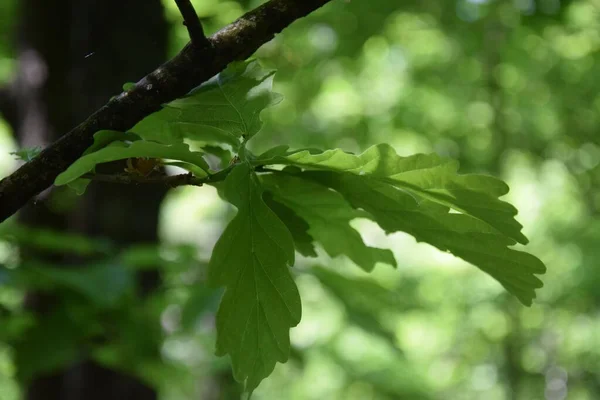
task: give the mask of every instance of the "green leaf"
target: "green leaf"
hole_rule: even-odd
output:
[[[126,268],[134,270],[155,270],[158,266],[172,273],[178,274],[191,269],[197,269],[202,265],[202,269],[206,268],[205,263],[200,261],[197,256],[197,249],[195,246],[183,244],[177,245],[163,245],[159,246],[155,244],[136,244],[128,247],[119,254],[118,261]]]
[[[189,146],[183,143],[168,145],[145,141],[136,141],[130,144],[123,142],[117,141],[93,153],[83,156],[76,161],[65,171],[58,176],[55,181],[56,186],[64,185],[80,177],[93,170],[97,164],[118,160],[137,157],[161,158],[178,160],[188,162],[197,166],[204,170],[208,170],[208,166],[202,156],[202,153],[190,151]]]
[[[298,291],[287,266],[294,263],[294,245],[292,237],[287,228],[262,200],[263,190],[257,177],[246,162],[234,168],[224,182],[224,197],[239,209],[237,214],[227,227],[215,246],[209,265],[208,280],[212,285],[225,286],[226,290],[216,316],[217,332],[217,355],[230,354],[234,375],[239,382],[244,382],[250,392],[274,370],[275,363],[288,361],[290,348],[289,329],[299,323],[301,316],[301,305]]]
[[[84,152],[82,156],[95,152],[107,146],[111,143],[117,141],[136,141],[141,139],[139,136],[129,132],[124,132],[109,130],[102,130],[94,133],[94,143]],[[68,187],[72,189],[77,195],[83,195],[91,181],[90,179],[80,178],[67,183]]]
[[[94,346],[89,354],[93,360],[110,369],[120,371],[143,378],[140,374],[149,363],[158,362],[161,358],[159,350],[164,340],[164,335],[159,324],[155,323],[160,317],[151,303],[134,303],[127,307],[121,307],[120,312],[111,314],[110,341],[105,341],[100,345]]]
[[[28,329],[18,340],[14,346],[15,350],[15,363],[17,367],[19,381],[26,382],[40,375],[52,373],[73,363],[82,357],[81,350],[82,333],[77,325],[73,321],[63,307],[56,309],[51,309],[49,313],[43,314],[36,319],[36,324]]]
[[[72,269],[58,268],[46,265],[38,265],[32,264],[29,268],[32,272],[44,277],[45,281],[68,288],[86,297],[95,304],[101,307],[110,307],[115,305],[128,290],[132,289],[135,281],[131,271],[118,264],[106,264],[87,266],[83,268]]]
[[[14,242],[24,249],[38,249],[47,252],[62,254],[77,254],[83,256],[89,256],[103,254],[110,254],[114,249],[114,245],[110,240],[99,238],[91,238],[86,236],[49,229],[36,227],[34,228],[19,224],[4,224],[0,226],[0,239]]]
[[[263,69],[257,61],[249,61],[232,64],[225,70],[184,97],[166,104],[162,110],[153,114],[139,123],[131,130],[148,140],[154,140],[166,143],[174,143],[186,138],[212,144],[228,144],[237,150],[243,138],[248,139],[255,135],[263,126],[259,116],[263,109],[279,103],[283,97],[271,91],[274,72]]]
[[[182,143],[185,136],[185,122],[182,121],[182,127],[178,123],[183,113],[179,110],[174,108],[170,108],[167,107],[151,114],[136,124],[130,131],[131,132],[140,136],[145,140],[153,141],[168,144]]]
[[[127,91],[135,87],[136,83],[132,82],[127,82],[122,85],[122,89],[123,91]]]
[[[414,368],[414,363],[410,360],[396,352],[389,345],[387,351],[388,357],[379,357],[376,362],[371,361],[375,356],[370,357],[368,352],[362,357],[351,357],[352,353],[340,351],[341,346],[327,345],[322,351],[344,371],[349,381],[354,382],[361,382],[371,388],[373,394],[368,397],[385,400],[408,399],[431,400],[437,398],[431,394],[435,392],[430,379],[425,377],[423,372],[418,368]],[[363,336],[363,340],[374,341],[372,337]]]
[[[9,154],[14,155],[15,155],[17,159],[27,162],[31,161],[32,159],[36,157],[42,152],[42,148],[38,146],[34,147],[25,147],[18,150]]]
[[[482,220],[500,232],[525,245],[528,239],[521,233],[522,226],[513,218],[517,213],[516,209],[508,203],[501,201],[497,197],[508,192],[508,186],[496,178],[480,175],[457,175],[458,162],[441,158],[434,154],[429,155],[419,154],[408,157],[399,157],[391,146],[383,143],[372,147],[359,155],[350,154],[338,149],[325,151],[319,154],[311,154],[308,149],[285,156],[275,156],[270,159],[260,158],[252,162],[256,165],[277,164],[294,165],[308,169],[325,170],[349,173],[381,182],[388,183],[400,188],[420,201],[426,199],[440,204]]]
[[[202,146],[202,150],[209,155],[213,156],[216,162],[211,162],[210,156],[208,159],[210,164],[214,170],[226,168],[232,160],[233,156],[230,150],[225,149],[219,146],[206,145]]]
[[[269,159],[275,157],[286,156],[295,152],[289,152],[289,146],[285,145],[280,145],[272,148],[266,151],[257,157],[257,158],[262,159]]]
[[[214,313],[215,310],[222,293],[221,291],[206,287],[204,286],[196,285],[191,290],[190,296],[183,305],[181,313],[181,325],[183,329],[193,329],[201,316],[208,312]]]
[[[318,257],[313,245],[313,238],[308,232],[310,226],[305,220],[300,217],[291,209],[285,205],[273,199],[273,195],[269,192],[265,192],[263,199],[270,209],[275,213],[291,232],[296,250],[305,257]]]
[[[277,174],[271,174],[260,177],[266,189],[273,193],[274,199],[290,208],[310,225],[309,234],[322,245],[326,252],[332,257],[344,255],[366,271],[370,271],[375,267],[376,263],[381,262],[396,266],[393,254],[390,250],[370,247],[365,245],[359,233],[349,225],[351,220],[358,218],[370,218],[369,214],[353,209],[340,194],[330,190],[326,187],[291,175]]]
[[[268,150],[256,157],[256,158],[261,160],[268,159],[276,157],[281,157],[291,155],[297,153],[306,151],[312,154],[319,154],[323,151],[318,149],[312,148],[305,148],[294,150],[289,150],[289,146],[285,145],[278,145]]]
[[[84,194],[88,186],[91,183],[91,179],[79,178],[67,183],[67,186],[71,189],[78,195],[80,196]]]
[[[384,315],[395,312],[406,312],[413,311],[418,305],[413,303],[414,299],[406,296],[406,293],[397,290],[394,284],[392,288],[383,286],[374,280],[370,274],[364,277],[355,277],[343,275],[331,269],[320,266],[315,266],[306,271],[314,276],[331,292],[342,301],[347,308],[369,314],[374,316],[380,313]]]
[[[116,141],[136,141],[141,139],[139,136],[129,132],[124,132],[109,130],[102,130],[94,133],[94,142],[82,155],[86,155],[97,151],[105,147],[109,144]]]
[[[204,177],[208,176],[207,172],[201,168],[194,164],[183,162],[178,162],[174,161],[176,162],[164,162],[163,165],[167,165],[177,167],[185,170],[192,173],[193,174],[198,177]]]
[[[361,278],[353,278],[345,276],[326,268],[315,266],[308,271],[317,278],[325,288],[339,300],[343,305],[349,320],[366,331],[379,336],[389,343],[392,347],[396,349],[396,339],[393,328],[384,326],[381,321],[390,313],[412,310],[403,300],[407,294],[394,291],[375,282],[371,277]]]
[[[372,215],[373,219],[387,232],[403,231],[412,235],[419,241],[427,242],[443,251],[447,251],[475,265],[499,281],[508,291],[516,296],[524,305],[530,305],[535,297],[535,289],[542,287],[542,282],[533,274],[544,274],[545,267],[541,261],[532,255],[508,248],[515,241],[500,233],[489,225],[469,215],[452,213],[440,213],[440,209],[432,209],[428,202],[420,203],[410,195],[389,184],[355,175],[326,172],[304,172],[301,176],[317,181],[334,189],[343,195],[354,207],[363,209]]]

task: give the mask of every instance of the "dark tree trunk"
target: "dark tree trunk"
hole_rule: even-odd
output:
[[[119,91],[125,82],[137,80],[166,59],[167,29],[160,0],[20,0],[20,25],[17,37],[19,73],[12,90],[17,102],[14,130],[22,146],[44,146],[57,139],[60,134],[68,131]],[[164,189],[153,187],[131,187],[91,184],[85,196],[71,212],[65,212],[53,207],[49,199],[54,195],[51,190],[45,192],[21,213],[21,221],[33,226],[42,226],[100,236],[105,236],[124,246],[133,242],[155,242],[157,237],[158,207],[164,195]],[[155,391],[133,378],[101,367],[89,360],[50,375],[37,377],[27,388],[27,400],[156,399]],[[28,306],[41,314],[52,308],[53,299],[33,294],[28,299]],[[144,291],[150,290],[157,282],[157,273],[150,272],[139,278]],[[53,258],[66,264],[70,261]]]

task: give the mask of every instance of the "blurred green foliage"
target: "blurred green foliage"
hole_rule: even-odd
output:
[[[461,160],[462,172],[490,172],[509,182],[511,191],[507,197],[521,211],[518,217],[531,241],[529,249],[548,265],[545,284],[532,308],[523,308],[494,281],[467,264],[402,234],[386,235],[366,220],[355,221],[367,244],[391,246],[398,262],[398,270],[380,266],[369,276],[344,258],[331,259],[319,248],[321,268],[302,258],[296,274],[303,302],[303,321],[292,332],[293,358],[262,383],[253,396],[258,399],[392,399],[396,398],[509,399],[595,399],[600,397],[600,223],[597,216],[600,208],[600,82],[600,3],[596,0],[476,0],[432,1],[336,1],[295,24],[258,51],[260,62],[278,70],[273,89],[286,97],[280,105],[264,113],[265,131],[252,145],[259,151],[280,143],[296,147],[337,147],[356,152],[373,143],[388,142],[402,155],[432,151]],[[35,265],[22,264],[19,254],[35,245],[63,252],[65,243],[36,232],[41,241],[19,240],[18,230],[0,241],[0,333],[0,399],[18,399],[18,381],[86,354],[107,365],[136,374],[159,389],[162,400],[199,399],[208,384],[229,368],[228,360],[214,357],[214,314],[219,293],[197,289],[203,282],[203,262],[231,214],[211,188],[174,190],[165,202],[161,218],[164,243],[116,253],[102,240],[92,245],[99,263],[85,273],[107,286],[90,287],[80,271],[41,278]],[[200,0],[193,2],[210,33],[261,2]],[[61,308],[39,321],[23,310],[25,287],[61,293]],[[154,294],[141,300],[128,273],[159,262],[164,283]],[[173,1],[165,0],[166,12],[172,24],[172,55],[189,40]],[[8,81],[16,63],[10,44],[0,39],[0,81]],[[0,124],[0,166],[5,175],[13,162],[9,129]],[[0,3],[0,35],[7,39],[15,21],[13,0]],[[89,238],[80,238],[72,249],[86,251]],[[74,336],[38,334],[59,329]],[[95,294],[102,287],[110,288],[106,297]]]

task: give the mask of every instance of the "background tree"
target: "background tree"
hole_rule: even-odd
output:
[[[134,79],[165,60],[167,47],[167,26],[160,1],[121,2],[109,1],[32,1],[18,2],[19,27],[16,36],[17,75],[10,90],[16,109],[12,127],[22,146],[46,146],[102,105],[126,82]],[[96,399],[115,398],[150,399],[156,398],[154,391],[126,373],[109,370],[89,360],[85,349],[87,338],[81,321],[73,320],[62,294],[46,293],[28,294],[27,305],[38,314],[39,323],[24,331],[17,346],[17,360],[22,378],[30,381],[26,397],[30,399],[55,399],[78,398]],[[120,187],[98,184],[71,210],[61,206],[70,196],[64,191],[49,191],[43,194],[44,200],[33,203],[20,215],[26,227],[44,228],[99,237],[110,237],[121,247],[137,242],[153,242],[157,240],[158,208],[165,192],[159,189]],[[76,355],[76,363],[63,367],[50,358],[42,362],[45,354],[37,352],[42,338],[40,331],[70,338],[74,342],[61,350]],[[29,253],[25,246],[23,253],[24,263],[33,256],[37,260],[71,265],[70,268],[83,268],[94,257],[68,254]],[[138,287],[141,292],[151,290],[157,283],[158,273],[150,270],[140,274]],[[35,364],[49,363],[37,374]],[[114,324],[114,316],[107,316],[103,323]],[[101,335],[92,340],[110,340]],[[114,165],[113,169],[122,169],[124,165]],[[28,369],[27,363],[32,363],[33,369]]]
[[[17,76],[9,90],[16,106],[12,127],[22,146],[47,146],[103,104],[126,82],[146,73],[166,58],[168,29],[160,1],[143,2],[43,1],[32,0],[18,3],[19,26],[16,35]],[[107,369],[87,359],[85,347],[84,326],[69,316],[69,308],[61,294],[45,293],[29,293],[26,304],[38,314],[39,323],[24,332],[17,345],[19,369],[25,380],[33,378],[27,390],[27,399],[106,398],[156,399],[154,391],[127,374]],[[42,200],[29,205],[20,215],[26,227],[44,228],[99,237],[111,237],[121,247],[137,242],[153,242],[157,240],[158,208],[165,190],[157,189],[125,187],[97,184],[72,210],[61,206],[70,196],[64,191],[46,191]],[[40,330],[50,334],[63,335],[74,340],[69,347],[61,350],[78,356],[75,364],[55,370],[55,361],[50,359],[40,375],[22,364],[44,364],[39,358],[50,357],[36,351],[41,344]],[[73,265],[69,268],[81,268],[94,257],[68,254],[30,253],[25,246],[22,257],[24,262],[33,256],[36,260]],[[151,290],[157,283],[158,273],[152,269],[140,274],[139,291]],[[121,170],[124,166],[120,164],[110,168]],[[101,335],[93,340],[108,340]],[[104,323],[111,324],[112,317],[108,317]]]

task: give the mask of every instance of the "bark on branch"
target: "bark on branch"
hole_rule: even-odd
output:
[[[231,62],[248,58],[261,46],[297,19],[305,16],[331,0],[270,0],[208,38],[211,47],[200,47],[189,44],[176,56],[139,81],[133,88],[116,96],[82,123],[48,147],[36,158],[20,167],[17,171],[0,181],[0,222],[12,215],[33,197],[51,185],[58,174],[63,171],[72,163],[92,144],[94,133],[102,129],[124,131],[129,129],[146,116],[160,109],[161,105],[184,95],[192,89],[221,71]]]

